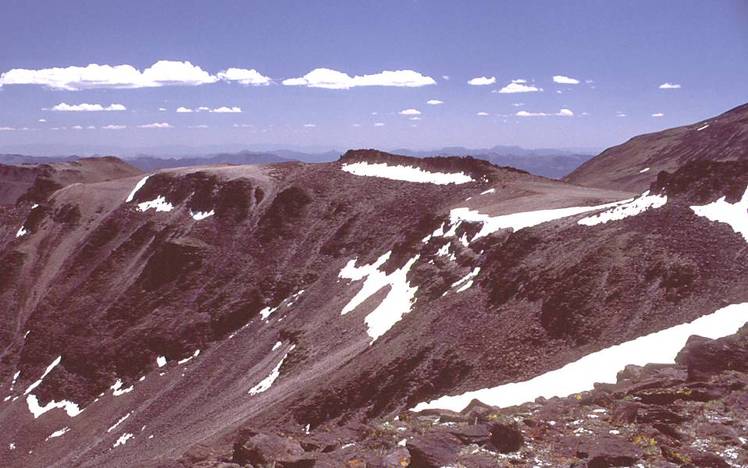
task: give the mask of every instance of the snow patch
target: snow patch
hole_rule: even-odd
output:
[[[491,188],[491,189],[486,190],[480,193],[480,195],[482,195],[491,194],[496,192],[496,190],[495,188]]]
[[[207,218],[214,215],[216,211],[213,210],[205,212],[202,211],[198,212],[194,212],[190,211],[190,215],[194,220],[199,221]]]
[[[451,229],[442,235],[446,236],[454,236],[458,225],[464,221],[482,223],[482,229],[473,237],[472,241],[503,229],[511,229],[516,232],[522,229],[535,226],[546,222],[571,216],[590,211],[594,211],[616,206],[625,201],[619,201],[602,205],[563,208],[514,213],[505,215],[493,216],[484,214],[466,207],[457,208],[450,210],[450,221]],[[437,236],[436,232],[432,235]]]
[[[270,374],[257,384],[251,388],[248,392],[251,395],[256,395],[263,392],[267,391],[272,385],[276,381],[280,374],[280,369],[285,360],[290,353],[295,348],[294,344],[286,353],[277,364],[271,371]]]
[[[401,165],[390,165],[383,163],[356,162],[343,164],[341,168],[344,171],[359,176],[370,176],[417,183],[431,183],[440,185],[453,184],[461,184],[473,181],[472,177],[462,172],[452,173],[426,171],[417,167]]]
[[[468,289],[473,285],[473,281],[480,271],[480,267],[476,267],[470,272],[462,278],[452,284],[451,288],[459,287],[456,291],[458,293],[462,292]]]
[[[150,176],[146,176],[139,180],[126,199],[127,203],[131,202],[138,191],[143,187]]]
[[[702,127],[697,128],[697,131],[701,131],[709,127],[710,125],[711,124],[707,123],[701,126]]]
[[[160,368],[166,365],[167,361],[166,357],[164,356],[158,356],[156,360],[157,366]]]
[[[124,433],[123,435],[119,437],[113,446],[113,448],[115,448],[121,445],[125,445],[129,439],[130,439],[135,436],[131,433]]]
[[[639,173],[645,173],[649,171],[650,169],[650,167],[647,167],[639,171]]]
[[[61,356],[58,356],[46,369],[42,375],[38,380],[34,382],[25,390],[24,394],[27,395],[40,385],[44,379],[56,366],[60,364],[61,360]]]
[[[364,283],[359,291],[342,309],[341,316],[352,311],[374,294],[386,286],[391,287],[386,296],[378,306],[365,317],[367,332],[373,341],[384,334],[401,319],[403,315],[410,312],[414,299],[418,287],[411,287],[407,281],[407,274],[418,259],[418,255],[408,261],[403,267],[388,274],[379,269],[390,257],[391,251],[382,255],[373,264],[356,267],[356,258],[349,261],[339,274],[340,278],[356,281],[365,279]]]
[[[36,396],[32,394],[27,396],[27,403],[29,411],[32,413],[35,419],[47,412],[53,409],[58,408],[65,410],[65,411],[69,417],[75,417],[83,411],[81,410],[76,403],[67,400],[55,401],[53,400],[48,402],[45,406],[41,406]]]
[[[124,394],[129,392],[133,390],[133,386],[131,385],[132,386],[126,388],[122,388],[123,384],[121,380],[122,379],[117,379],[114,384],[109,388],[113,391],[113,395],[116,397]]]
[[[594,383],[615,383],[617,373],[627,365],[637,365],[642,366],[648,363],[672,363],[691,335],[697,335],[708,338],[715,339],[736,333],[748,320],[748,302],[727,306],[695,320],[631,340],[585,356],[560,368],[546,373],[526,381],[511,383],[469,392],[454,396],[446,396],[432,401],[418,404],[413,411],[437,408],[462,411],[472,399],[477,399],[486,404],[501,407],[507,407],[533,401],[539,397],[551,398],[555,396],[562,397],[591,389]]]
[[[282,346],[282,342],[281,341],[277,341],[272,348],[272,351],[276,351],[278,349]]]
[[[121,417],[117,422],[107,429],[107,433],[111,432],[115,429],[123,422],[127,419],[128,419],[132,412],[128,412],[125,416]]]
[[[735,232],[741,234],[748,243],[748,186],[743,195],[741,200],[733,204],[726,202],[724,196],[712,203],[706,205],[690,207],[696,215],[707,218],[711,221],[725,223],[729,225]]]
[[[599,224],[604,224],[610,221],[616,221],[638,215],[650,209],[656,209],[665,205],[667,201],[667,195],[650,195],[648,189],[638,197],[621,204],[598,214],[580,219],[577,224],[588,226],[593,226]]]
[[[27,234],[28,232],[23,225],[17,232],[16,234],[16,238],[21,237]]]
[[[138,204],[138,211],[144,212],[148,210],[153,208],[158,212],[168,212],[173,210],[174,206],[170,203],[166,201],[165,197],[161,196],[156,197],[158,198],[149,201],[143,202]]]
[[[179,365],[184,364],[195,358],[199,356],[200,352],[200,350],[196,350],[193,354],[193,355],[189,357],[178,361],[178,363]]]
[[[46,438],[45,441],[47,441],[51,439],[60,437],[64,435],[66,433],[70,431],[70,427],[65,427],[61,429],[56,431],[55,431]]]
[[[272,308],[268,307],[266,307],[260,311],[260,316],[263,321],[267,321],[271,314],[275,312],[278,308],[279,307]]]

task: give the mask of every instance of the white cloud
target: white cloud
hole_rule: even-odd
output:
[[[71,129],[76,130],[82,130],[83,128],[83,127],[79,125],[75,125],[71,127]]]
[[[655,118],[663,117],[664,115],[664,113],[658,112],[659,113],[654,113],[650,115],[653,117],[657,117]]]
[[[486,116],[490,115],[486,112],[480,111],[482,112],[477,112],[476,115],[479,116]]]
[[[373,124],[375,125],[373,126],[378,127],[383,127],[385,124],[381,122],[377,122]]]
[[[204,124],[200,124],[196,125],[188,126],[188,128],[193,129],[204,129],[209,128],[209,126]]]
[[[399,111],[399,115],[409,116],[420,115],[422,113],[418,110],[413,108],[410,108]]]
[[[158,110],[162,112],[165,111],[167,111],[167,109],[163,107],[159,107]]]
[[[524,103],[520,102],[518,103],[513,103],[512,106],[515,107],[521,107],[525,105]]]
[[[42,123],[46,123],[47,121],[46,119],[42,118],[37,120],[39,121],[38,122]]]
[[[581,82],[577,79],[570,77],[562,75],[555,75],[552,80],[556,83],[560,84],[564,84],[575,85],[580,83]]]
[[[241,113],[242,111],[241,107],[235,106],[230,107],[224,106],[216,108],[210,110],[209,112],[216,113]]]
[[[441,77],[444,81],[448,81],[450,80],[450,76],[448,75],[442,75],[442,77]]]
[[[235,128],[250,128],[255,127],[251,124],[240,124],[234,123],[232,126]]]
[[[213,108],[203,106],[193,109],[182,106],[175,111],[178,113],[184,113],[201,112],[205,111],[213,113],[241,113],[242,109],[237,106],[230,106],[232,107],[224,106]]]
[[[234,81],[246,86],[266,86],[272,83],[269,77],[265,76],[253,69],[229,68],[229,69],[222,71],[217,74],[218,78],[225,81]]]
[[[536,86],[528,84],[526,80],[520,79],[516,79],[518,80],[513,80],[508,84],[499,90],[498,93],[505,94],[521,93],[534,92],[539,92],[544,90],[541,88],[537,88]]]
[[[308,128],[316,128],[316,124],[311,123],[307,123],[303,125],[303,127]]]
[[[410,119],[408,120],[414,121],[418,121],[422,120],[422,118],[418,116],[413,116],[408,118]]]
[[[149,129],[155,129],[174,128],[168,123],[162,122],[160,123],[154,123],[148,124],[138,125],[138,128]]]
[[[627,114],[621,111],[617,111],[616,113],[616,117],[627,117]]]
[[[514,116],[521,117],[545,117],[552,116],[569,117],[573,117],[574,113],[570,109],[562,108],[556,113],[532,112],[522,110],[517,112]]]
[[[361,127],[361,124],[357,123],[353,123],[352,126],[357,128]]]
[[[445,102],[437,99],[431,99],[426,102],[429,105],[440,105],[444,103]]]
[[[682,85],[666,82],[660,85],[659,84],[659,89],[680,89]]]
[[[496,83],[496,78],[493,76],[489,77],[483,76],[479,76],[481,77],[476,77],[471,79],[467,81],[467,84],[474,86],[480,86],[491,85]]]
[[[111,104],[106,107],[100,104],[91,104],[85,103],[70,105],[64,102],[54,106],[48,110],[66,112],[87,112],[110,111],[125,111],[126,107],[121,104]]]
[[[352,77],[346,73],[326,68],[318,68],[311,71],[302,77],[285,79],[281,83],[286,86],[303,86],[315,88],[336,89],[349,89],[354,87],[369,86],[414,87],[418,87],[437,84],[434,79],[412,70],[383,71],[372,75],[357,75]]]
[[[16,129],[12,127],[2,126],[4,127],[0,127],[0,131],[15,131]]]
[[[156,87],[172,85],[202,85],[216,82],[218,78],[187,61],[176,61],[162,60],[141,71],[130,65],[106,65],[90,64],[84,67],[72,66],[63,68],[29,69],[12,69],[0,75],[0,86],[7,85],[39,85],[58,90],[75,90],[99,88],[135,88]]]

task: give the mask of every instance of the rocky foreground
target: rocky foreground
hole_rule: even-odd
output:
[[[336,466],[361,467],[477,467],[512,466],[555,467],[559,466],[600,468],[617,466],[660,467],[748,467],[748,325],[737,334],[716,341],[693,336],[672,365],[630,366],[619,374],[617,384],[600,384],[593,390],[563,398],[542,399],[516,407],[500,409],[474,401],[460,413],[443,410],[429,410],[418,413],[408,411],[353,428],[322,427],[310,432],[268,433],[245,428],[229,453],[219,454],[205,448],[194,449],[173,466],[331,467]]]

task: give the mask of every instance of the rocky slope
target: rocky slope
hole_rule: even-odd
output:
[[[744,160],[748,155],[748,104],[744,104],[718,116],[692,124],[655,133],[637,136],[625,143],[608,149],[596,157],[588,161],[563,179],[567,182],[580,185],[638,192],[645,191],[660,171],[674,172],[690,161],[729,161]]]
[[[533,378],[601,350],[711,314],[727,305],[748,303],[746,214],[747,163],[697,160],[656,176],[645,195],[570,185],[470,158],[412,158],[359,149],[332,163],[194,167],[65,186],[45,196],[3,205],[0,229],[0,312],[3,324],[0,356],[0,464],[7,466],[185,466],[229,460],[254,464],[252,444],[269,444],[277,462],[286,452],[318,461],[290,460],[285,467],[327,463],[319,453],[337,453],[376,421],[387,421],[420,403]],[[398,465],[404,450],[383,466]],[[420,463],[406,443],[413,465]],[[288,433],[304,443],[287,442]]]

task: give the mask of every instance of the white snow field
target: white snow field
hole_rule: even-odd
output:
[[[410,182],[421,183],[429,183],[441,185],[452,184],[461,184],[474,181],[470,176],[462,172],[452,173],[426,171],[417,167],[401,165],[390,165],[383,163],[356,162],[343,164],[341,169],[346,172],[359,176],[364,176],[377,177]]]
[[[137,182],[137,183],[129,194],[125,201],[128,203],[132,201],[137,192],[144,186],[147,181],[149,177],[150,176],[145,176]]]
[[[473,398],[492,406],[507,407],[533,401],[539,397],[551,398],[555,396],[562,397],[592,389],[594,383],[615,383],[617,373],[629,364],[642,366],[648,363],[673,363],[676,356],[691,335],[697,335],[708,338],[715,339],[736,333],[748,320],[748,302],[730,305],[695,320],[631,340],[585,356],[560,368],[546,373],[526,381],[506,384],[495,387],[476,390],[453,396],[445,396],[432,401],[419,403],[413,410],[418,411],[435,408],[462,411]]]
[[[726,202],[724,196],[712,203],[701,206],[690,206],[696,215],[707,218],[711,221],[719,222],[728,224],[735,232],[741,234],[748,243],[748,186],[743,195],[741,200],[733,204]]]
[[[634,199],[618,205],[601,213],[580,219],[577,223],[581,225],[592,226],[600,224],[604,224],[610,221],[617,221],[640,214],[650,209],[655,209],[665,205],[667,201],[667,195],[650,195],[648,190],[638,197]]]
[[[407,274],[420,256],[412,257],[405,265],[389,274],[389,275],[379,269],[390,257],[391,252],[387,252],[376,260],[373,264],[356,267],[356,259],[351,259],[339,273],[340,278],[356,281],[366,279],[359,291],[340,312],[342,316],[354,310],[368,298],[384,287],[390,286],[390,290],[380,304],[366,316],[365,320],[367,331],[373,342],[388,331],[401,319],[403,315],[410,312],[417,289],[417,287],[411,287],[407,280]]]
[[[172,211],[174,207],[171,203],[167,202],[164,196],[159,195],[158,197],[152,200],[146,201],[138,204],[139,211],[144,212],[148,210],[153,208],[158,212],[167,212]]]

